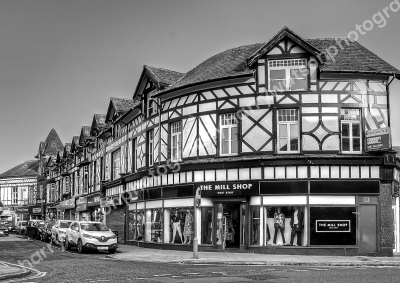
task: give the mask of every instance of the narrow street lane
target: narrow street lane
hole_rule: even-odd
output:
[[[13,235],[7,238],[0,238],[0,260],[16,264],[30,260],[33,268],[47,273],[44,277],[32,279],[15,279],[6,282],[74,282],[78,283],[83,282],[91,283],[100,282],[197,282],[314,282],[397,282],[400,275],[400,268],[375,268],[369,267],[359,268],[353,267],[349,268],[307,267],[228,266],[187,265],[177,264],[144,263],[112,260],[105,257],[109,254],[105,252],[91,252],[80,254],[74,249],[70,252],[64,252],[58,247],[54,246],[50,247],[39,241],[24,239],[19,236]]]

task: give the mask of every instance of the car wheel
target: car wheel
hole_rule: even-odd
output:
[[[53,239],[54,238],[50,237],[49,244],[52,246],[54,243]]]
[[[83,244],[81,240],[79,238],[78,243],[78,253],[84,253],[85,250]]]
[[[109,250],[110,255],[111,254],[115,254],[116,253],[116,249],[111,249],[113,250]]]
[[[65,240],[65,249],[67,250],[71,250],[71,247],[67,238]]]
[[[35,234],[35,235],[34,239],[37,240],[39,240],[40,239],[40,235],[39,234]]]

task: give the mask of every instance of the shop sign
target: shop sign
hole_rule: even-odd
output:
[[[35,206],[30,206],[28,212],[29,210],[29,214],[42,214],[42,208],[39,206],[33,207]]]
[[[15,213],[29,213],[29,208],[27,207],[16,207],[15,211],[17,212]]]
[[[350,220],[316,220],[316,232],[350,232]]]
[[[76,211],[86,211],[87,209],[87,203],[80,203],[82,204],[78,204],[76,207]]]
[[[249,181],[245,181],[241,182],[224,182],[202,183],[196,183],[196,190],[199,189],[201,197],[205,197],[228,196],[250,196],[259,194],[259,182]]]
[[[386,127],[387,128],[382,128],[374,130],[367,131],[366,136],[366,151],[388,151],[390,148],[390,128]]]
[[[60,202],[60,209],[63,210],[68,209],[75,208],[75,198],[71,198],[73,199],[70,199]]]
[[[117,205],[121,205],[122,204],[121,199],[121,195],[113,197],[109,197],[101,198],[100,201],[100,206],[103,207],[108,207]]]
[[[85,197],[79,197],[76,201],[76,203],[77,205],[87,203],[87,198]]]
[[[89,196],[87,199],[87,206],[90,207],[95,206],[99,206],[100,204],[100,195],[96,195],[94,196]]]

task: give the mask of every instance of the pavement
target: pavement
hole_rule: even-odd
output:
[[[8,264],[4,262],[0,262],[0,281],[9,279],[14,278],[24,277],[30,274],[32,272],[29,270],[24,270],[21,268],[9,265]]]
[[[358,256],[354,257],[346,256],[321,256],[299,255],[286,255],[266,254],[244,253],[216,252],[198,252],[198,259],[193,259],[193,252],[172,250],[166,250],[143,248],[127,245],[119,245],[117,254],[113,255],[107,255],[106,257],[111,259],[127,261],[143,262],[166,263],[194,264],[213,265],[255,265],[278,266],[400,266],[400,257],[374,257]]]

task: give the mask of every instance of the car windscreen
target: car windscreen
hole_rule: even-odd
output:
[[[72,222],[61,222],[59,227],[62,228],[69,228],[69,227]]]
[[[109,228],[105,225],[102,223],[81,223],[81,230],[88,231],[109,231]]]

